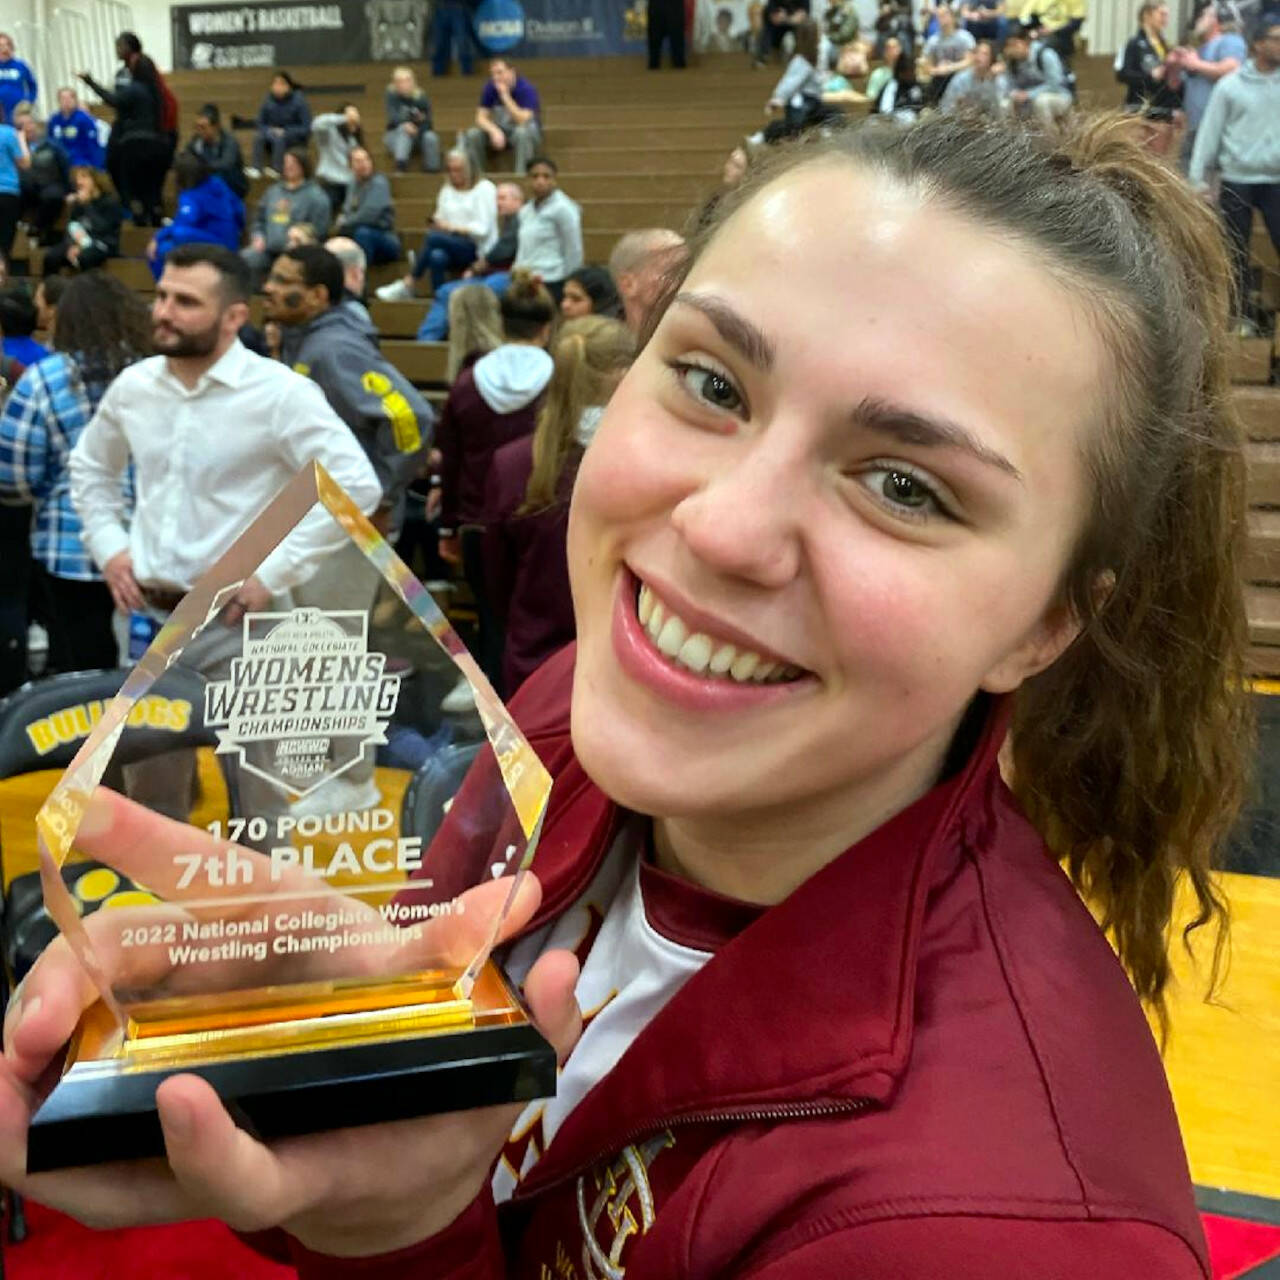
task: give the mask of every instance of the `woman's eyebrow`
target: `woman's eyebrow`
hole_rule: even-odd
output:
[[[858,425],[873,432],[891,437],[904,444],[957,449],[968,453],[985,464],[1003,471],[1021,483],[1024,477],[1009,459],[980,442],[967,428],[951,420],[928,416],[877,397],[865,397],[853,411],[852,417]]]
[[[699,311],[709,319],[725,342],[736,349],[748,362],[763,372],[771,372],[775,359],[775,349],[773,343],[762,330],[735,310],[724,300],[713,294],[679,293],[674,301]]]

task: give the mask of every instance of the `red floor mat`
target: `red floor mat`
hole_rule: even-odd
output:
[[[1247,1277],[1251,1270],[1280,1255],[1280,1227],[1207,1213],[1201,1215],[1212,1258],[1214,1280],[1236,1280],[1240,1277]]]
[[[6,1280],[228,1280],[285,1280],[296,1276],[295,1270],[268,1261],[239,1241],[222,1223],[209,1221],[148,1228],[107,1231],[90,1230],[45,1207],[27,1205],[30,1234],[22,1244],[5,1246]]]

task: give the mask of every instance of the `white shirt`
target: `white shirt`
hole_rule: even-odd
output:
[[[560,917],[513,947],[505,967],[521,983],[536,959],[547,949],[564,949],[578,954],[582,969],[574,992],[584,1017],[584,1031],[559,1073],[554,1098],[531,1102],[522,1113],[495,1168],[492,1183],[496,1200],[505,1201],[539,1160],[565,1120],[591,1089],[614,1068],[633,1041],[725,940],[722,928],[698,919],[699,905],[715,897],[704,890],[678,888],[675,896],[653,880],[662,876],[641,865],[640,853],[647,821],[633,817],[624,826],[592,883],[579,900]],[[736,928],[757,909],[735,905]],[[650,882],[652,896],[646,896],[645,879]],[[666,904],[683,903],[675,910]]]
[[[237,340],[190,390],[169,369],[166,357],[154,356],[125,369],[112,383],[70,456],[71,498],[82,522],[85,545],[99,567],[123,549],[131,553],[134,575],[141,584],[187,589],[207,570],[305,464],[318,460],[365,514],[377,507],[382,491],[364,451],[314,383],[277,362],[253,354]],[[344,536],[326,511],[311,512],[263,562],[256,575],[274,595],[306,580],[326,553],[340,546]],[[136,503],[131,526],[123,506],[120,479],[131,458],[135,466]]]
[[[458,189],[445,180],[438,194],[434,214],[436,220],[446,225],[462,229],[476,241],[478,253],[483,256],[496,240],[498,235],[498,222],[496,200],[496,188],[491,180],[481,179],[468,189]]]

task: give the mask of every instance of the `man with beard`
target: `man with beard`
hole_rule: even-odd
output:
[[[152,312],[155,355],[127,368],[111,385],[70,456],[71,498],[83,524],[85,545],[103,573],[119,611],[163,621],[189,589],[304,465],[318,460],[366,514],[376,509],[382,489],[360,445],[311,381],[283,365],[247,351],[236,335],[248,318],[249,270],[238,255],[217,245],[187,244],[172,251],[159,281]],[[328,554],[341,548],[344,538],[325,511],[311,512],[262,562],[224,607],[219,624],[206,627],[188,646],[181,661],[213,679],[239,650],[239,620],[245,613],[290,607],[290,592],[314,574]],[[194,758],[177,767],[173,753],[127,777],[131,794],[154,809],[185,819],[193,799]],[[280,800],[250,792],[270,789],[241,774],[241,800],[246,812],[271,811]],[[132,461],[136,497],[131,520],[125,510],[120,480]]]

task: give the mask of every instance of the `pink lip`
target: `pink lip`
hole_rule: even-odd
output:
[[[700,676],[673,662],[658,651],[639,623],[635,603],[638,581],[625,567],[619,575],[612,622],[613,647],[620,666],[627,675],[668,702],[685,709],[699,711],[740,711],[768,706],[812,688],[817,681],[811,676],[783,684],[750,684],[722,678]]]

